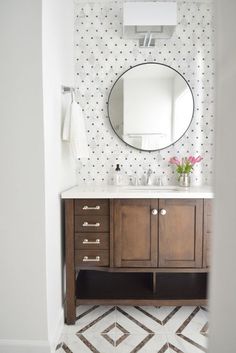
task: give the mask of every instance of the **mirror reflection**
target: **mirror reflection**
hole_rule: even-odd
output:
[[[110,93],[108,104],[108,111],[111,124],[117,135],[125,142],[135,148],[148,151],[162,149],[172,144],[181,138],[188,128],[193,117],[194,103],[192,93],[188,84],[181,74],[170,67],[162,64],[152,63],[137,65],[125,72],[115,83]]]

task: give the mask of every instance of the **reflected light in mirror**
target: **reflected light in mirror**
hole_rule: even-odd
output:
[[[117,135],[126,143],[138,149],[149,151],[162,149],[172,144],[183,136],[189,126],[193,116],[194,104],[192,92],[186,80],[175,70],[166,65],[154,63],[144,63],[136,66],[130,69],[120,76],[114,85],[109,95],[108,110],[110,121],[113,128]]]

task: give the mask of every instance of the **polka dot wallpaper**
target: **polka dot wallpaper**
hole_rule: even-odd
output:
[[[214,58],[214,37],[212,7],[211,1],[178,1],[178,24],[172,38],[167,40],[156,40],[155,47],[143,49],[139,47],[138,41],[130,39],[122,39],[122,17],[123,1],[85,1],[75,0],[75,32],[74,36],[75,54],[75,73],[76,99],[83,109],[88,136],[90,155],[89,160],[79,160],[77,166],[77,183],[89,183],[93,184],[112,183],[114,169],[118,162],[128,181],[132,175],[143,181],[149,168],[153,171],[153,181],[162,176],[164,184],[176,184],[176,175],[174,169],[168,162],[171,156],[184,157],[190,155],[200,155],[204,158],[201,164],[195,166],[192,176],[192,184],[210,184],[212,180],[212,174],[214,147],[214,75],[215,71]],[[155,152],[149,152],[139,151],[127,145],[119,139],[110,126],[107,110],[107,103],[110,90],[115,81],[124,71],[133,66],[145,62],[157,62],[167,64],[180,72],[188,82],[193,92],[195,103],[194,117],[191,126],[184,136],[175,144],[165,149]]]

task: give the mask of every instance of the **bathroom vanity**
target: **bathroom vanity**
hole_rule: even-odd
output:
[[[209,251],[211,239],[211,225],[213,192],[207,187],[194,187],[187,189],[183,189],[175,187],[113,187],[92,186],[88,187],[75,187],[62,193],[65,211],[66,278],[66,320],[67,324],[74,324],[76,316],[76,305],[83,304],[164,305],[204,305],[207,301],[207,274],[209,270]]]

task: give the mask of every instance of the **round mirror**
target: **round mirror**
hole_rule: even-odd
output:
[[[137,149],[148,151],[160,150],[169,146],[181,138],[187,130],[193,117],[194,105],[193,95],[189,85],[183,76],[174,69],[166,65],[157,63],[145,63],[133,67],[122,74],[116,81],[111,90],[108,101],[108,113],[111,125],[117,135],[127,144]]]

